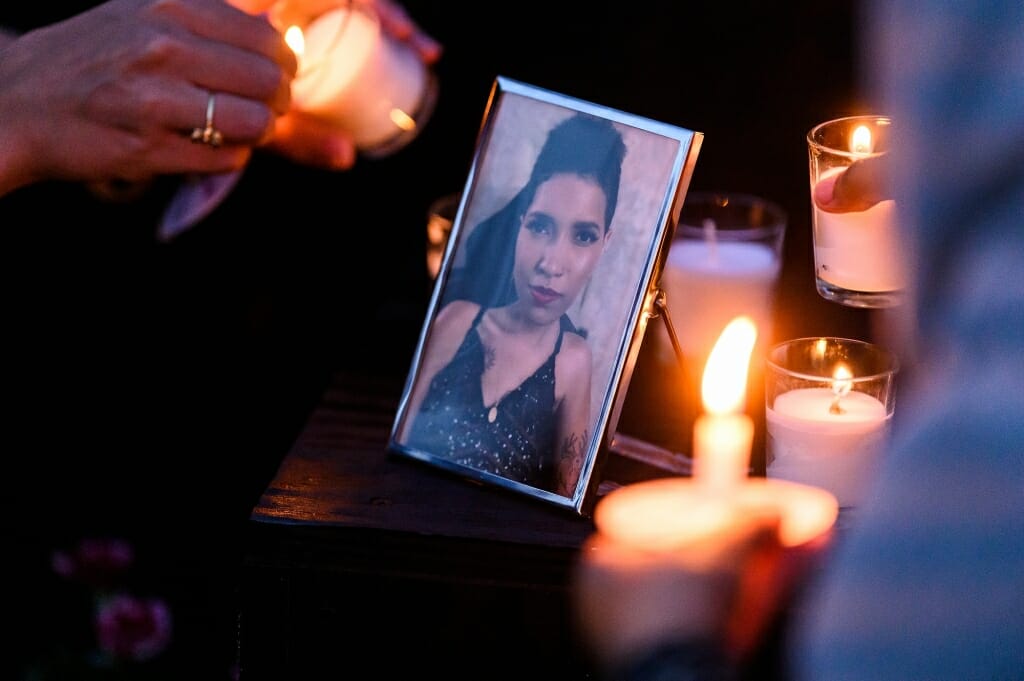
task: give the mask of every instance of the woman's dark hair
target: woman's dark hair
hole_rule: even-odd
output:
[[[491,216],[480,222],[466,240],[465,266],[453,271],[448,283],[445,296],[447,300],[461,299],[476,302],[486,307],[496,307],[512,303],[516,297],[512,280],[516,242],[521,217],[532,202],[539,186],[557,174],[568,173],[592,179],[600,186],[606,197],[605,232],[610,228],[617,204],[622,164],[626,150],[622,137],[610,121],[581,113],[577,113],[559,123],[550,130],[532,169],[528,182],[507,204]]]

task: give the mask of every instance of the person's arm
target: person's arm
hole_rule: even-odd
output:
[[[616,681],[651,681],[671,679],[702,681],[724,681],[735,679],[770,618],[777,613],[776,604],[765,599],[786,591],[780,584],[782,556],[776,533],[777,521],[774,517],[750,515],[724,532],[675,549],[647,550],[611,541],[597,532],[585,542],[575,567],[572,593],[576,628],[601,677]]]
[[[900,126],[901,153],[893,158],[893,183],[904,229],[910,238],[916,361],[909,383],[902,367],[892,443],[880,466],[868,503],[860,508],[831,569],[808,599],[793,639],[798,679],[1021,679],[1024,668],[1024,444],[1024,363],[1019,352],[1024,343],[1024,229],[1024,118],[1020,113],[1024,99],[1024,6],[1016,2],[969,4],[887,0],[868,4],[864,31],[870,71],[881,87],[875,95]]]
[[[563,337],[562,347],[556,360],[555,369],[556,399],[558,397],[556,439],[556,493],[571,497],[575,490],[590,437],[588,422],[590,418],[590,399],[592,366],[590,349],[585,340],[576,334],[566,332]]]
[[[289,86],[296,69],[296,59],[279,34],[263,19],[248,14],[218,0],[111,0],[82,14],[5,41],[0,62],[0,195],[30,183],[50,179],[88,182],[113,180],[144,181],[160,174],[226,172],[243,167],[253,146],[269,139],[276,117],[289,109]],[[214,127],[224,135],[221,147],[191,142],[190,131],[204,126],[210,95],[215,96]]]

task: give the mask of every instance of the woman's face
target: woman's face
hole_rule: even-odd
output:
[[[555,321],[569,308],[588,280],[603,250],[608,234],[604,221],[606,198],[601,188],[594,180],[567,173],[555,175],[539,186],[523,217],[516,244],[514,280],[519,305],[533,322],[540,324]]]

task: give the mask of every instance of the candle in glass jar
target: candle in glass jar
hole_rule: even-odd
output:
[[[815,242],[814,247],[815,260],[818,264],[818,277],[844,289],[869,292],[898,291],[906,286],[906,275],[899,243],[895,218],[895,201],[884,200],[863,211],[842,213],[829,213],[815,206],[814,211]],[[832,176],[843,170],[838,169],[823,176],[822,182],[832,182]]]
[[[771,322],[771,307],[780,265],[778,254],[767,245],[758,243],[679,239],[672,243],[667,257],[664,277],[672,319],[683,351],[687,356],[698,356],[707,352],[728,320],[740,314],[752,317],[760,328],[766,328]]]
[[[286,37],[299,59],[299,69],[292,86],[293,100],[297,108],[330,120],[350,133],[359,149],[373,148],[415,128],[414,116],[423,104],[429,77],[426,67],[416,53],[405,44],[389,39],[382,31],[377,17],[358,6],[336,8],[314,19],[305,29],[289,28]]]
[[[887,444],[890,420],[883,403],[871,395],[853,389],[841,398],[841,411],[837,412],[831,408],[836,399],[835,391],[828,388],[800,388],[777,395],[766,411],[768,447],[772,459],[767,466],[767,476],[824,488],[833,492],[842,508],[856,505]]]
[[[906,285],[906,275],[897,227],[894,200],[882,200],[863,211],[835,213],[823,211],[814,203],[813,214],[814,236],[814,254],[818,278],[842,289],[872,293],[902,290]],[[845,156],[848,164],[872,155],[874,144],[870,129],[864,124],[853,129],[849,142],[849,153]],[[834,183],[836,176],[845,171],[848,166],[844,165],[821,171],[812,189],[812,196],[819,192],[818,186]]]

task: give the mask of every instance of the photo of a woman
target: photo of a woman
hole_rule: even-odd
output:
[[[430,451],[467,466],[566,496],[573,495],[589,437],[591,353],[586,340],[566,313],[588,281],[607,244],[616,207],[625,145],[611,122],[578,113],[553,127],[536,161],[529,182],[498,215],[505,219],[478,228],[463,270],[453,280],[447,304],[439,311],[418,386],[409,402],[413,420],[404,441],[407,445]],[[503,233],[514,235],[514,246],[500,251]]]
[[[437,287],[392,437],[392,449],[471,477],[512,487],[580,511],[608,419],[625,352],[642,309],[647,280],[688,153],[693,133],[665,125],[661,135],[641,126],[652,122],[569,100],[567,105],[504,93],[487,116],[477,156],[437,282]]]

